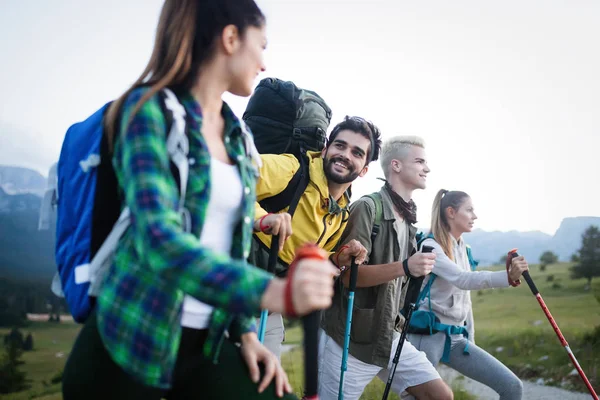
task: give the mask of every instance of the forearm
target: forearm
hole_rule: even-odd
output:
[[[505,271],[476,271],[461,271],[456,268],[448,268],[440,267],[436,264],[434,271],[437,275],[443,278],[458,288],[464,290],[474,290],[494,288],[505,287],[509,286],[507,275]]]
[[[405,276],[401,262],[395,262],[390,264],[370,265],[358,266],[357,283],[357,287],[371,287],[380,285],[391,281],[401,276]],[[345,286],[348,287],[350,275],[348,268],[343,275],[342,280]]]
[[[432,272],[439,276],[458,288],[464,290],[474,290],[501,287],[509,287],[506,271],[499,271],[495,272],[489,271],[475,271],[467,270],[459,266],[445,254],[438,243],[428,238],[423,244],[434,246],[433,252],[436,254],[436,262]]]

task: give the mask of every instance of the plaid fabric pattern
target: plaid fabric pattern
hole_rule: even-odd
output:
[[[254,318],[260,311],[260,298],[272,276],[246,263],[250,248],[254,210],[256,174],[257,170],[246,152],[239,121],[225,102],[221,113],[225,120],[225,145],[230,158],[236,162],[243,184],[242,219],[234,231],[231,254],[218,254],[200,246],[199,241],[210,195],[210,154],[201,132],[202,116],[199,105],[190,94],[181,95],[180,99],[187,112],[190,168],[185,205],[192,217],[192,230],[187,234],[182,227],[182,219],[178,211],[179,187],[170,170],[170,161],[166,147],[166,121],[158,94],[144,104],[126,126],[136,103],[148,89],[140,88],[132,92],[124,105],[120,135],[116,141],[113,163],[125,203],[131,210],[131,224],[118,246],[114,261],[97,301],[99,331],[105,346],[116,363],[143,383],[154,387],[169,388],[180,342],[182,305],[185,293],[215,307],[212,317],[204,355],[217,362],[219,349],[227,331],[232,337],[256,329]]]

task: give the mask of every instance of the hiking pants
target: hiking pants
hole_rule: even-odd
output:
[[[285,330],[282,315],[279,313],[271,313],[268,315],[267,322],[265,332],[264,340],[263,344],[273,353],[276,355],[279,360],[281,360],[282,348],[282,344],[284,340]]]
[[[277,399],[274,380],[263,393],[258,394],[258,385],[252,382],[245,362],[238,346],[228,340],[223,341],[218,364],[214,364],[203,356],[202,350],[208,331],[183,328],[179,351],[173,375],[172,388],[168,391],[144,385],[140,383],[114,363],[104,346],[98,331],[95,311],[88,319],[77,338],[66,364],[63,375],[63,400],[96,399],[159,400],[165,398],[169,400],[193,399]],[[287,394],[283,399],[297,399],[295,395]],[[265,372],[261,368],[261,376]]]
[[[500,395],[499,400],[522,400],[523,382],[507,367],[494,357],[470,341],[468,349],[469,353],[464,355],[463,351],[468,339],[461,335],[451,335],[450,362],[446,364],[458,372],[483,384],[494,390]],[[428,359],[434,366],[438,365],[443,353],[446,335],[443,331],[432,335],[408,334],[407,338],[417,349],[426,353]]]

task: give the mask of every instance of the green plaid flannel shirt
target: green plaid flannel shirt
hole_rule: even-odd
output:
[[[136,103],[148,89],[139,87],[130,94],[123,108],[120,135],[116,141],[113,163],[125,204],[131,210],[131,224],[118,245],[114,260],[97,300],[98,326],[104,345],[116,363],[143,383],[154,387],[169,388],[177,356],[181,333],[180,323],[184,293],[215,307],[203,355],[217,362],[220,345],[227,334],[234,339],[245,332],[256,330],[255,317],[260,313],[260,298],[273,276],[246,263],[251,241],[255,199],[256,167],[247,155],[239,120],[224,102],[222,112],[225,122],[224,140],[229,157],[236,162],[243,184],[242,219],[234,231],[231,254],[219,254],[200,246],[199,241],[210,195],[210,155],[201,132],[202,116],[199,105],[190,94],[181,94],[180,99],[187,112],[190,168],[185,205],[192,217],[191,233],[183,231],[181,215],[177,212],[179,193],[178,185],[170,170],[170,161],[166,146],[166,122],[159,95],[155,95],[140,108],[127,127],[126,123]]]

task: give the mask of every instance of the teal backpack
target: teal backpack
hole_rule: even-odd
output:
[[[414,310],[412,314],[407,334],[411,333],[427,335],[432,335],[439,332],[446,332],[446,337],[443,354],[440,361],[448,363],[449,359],[451,342],[451,335],[457,334],[461,334],[468,339],[468,332],[465,326],[452,325],[442,324],[437,316],[431,310],[431,298],[430,293],[431,287],[437,276],[431,272],[431,277],[420,293]],[[371,236],[371,241],[373,241],[379,232],[382,219],[382,201],[380,193],[376,192],[365,196],[372,199],[375,205],[375,216]],[[416,237],[417,243],[417,248],[420,249],[424,241],[429,238],[434,239],[432,232],[426,235],[422,232],[418,232]],[[470,246],[467,246],[467,256],[472,270],[475,270],[478,264],[473,258]],[[429,310],[419,310],[419,306],[426,297],[429,302]],[[468,340],[462,353],[469,354],[468,347],[469,345]]]
[[[445,332],[446,336],[443,355],[440,361],[448,363],[451,346],[451,335],[461,334],[468,339],[468,332],[465,326],[442,324],[439,319],[431,309],[431,294],[430,296],[431,287],[437,276],[437,275],[431,272],[430,278],[425,286],[421,291],[417,300],[415,309],[412,315],[408,330],[409,333],[428,335],[432,335],[439,332]],[[420,232],[417,236],[417,247],[420,248],[426,239],[435,239],[431,231],[427,236]],[[472,270],[475,271],[478,262],[473,259],[470,246],[467,246],[467,256]],[[428,300],[429,310],[419,310],[419,305],[426,299]],[[469,341],[468,340],[462,353],[468,354]]]

